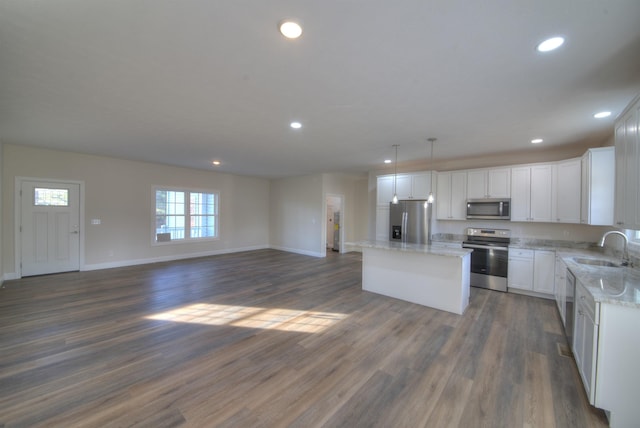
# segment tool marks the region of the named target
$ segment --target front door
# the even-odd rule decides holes
[[[27,276],[80,270],[80,184],[74,183],[23,181],[21,185],[21,276]]]

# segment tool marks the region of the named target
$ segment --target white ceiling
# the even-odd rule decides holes
[[[322,172],[365,171],[379,166],[384,158],[393,158],[393,144],[399,144],[399,162],[428,158],[427,137],[438,137],[434,151],[437,160],[578,143],[599,145],[611,135],[614,118],[640,90],[640,0],[496,0],[480,1],[458,0],[324,0],[3,0],[0,4],[0,140],[5,143],[38,146],[265,177],[278,177]],[[305,31],[295,42],[283,38],[276,29],[279,21],[287,16],[299,19]],[[559,33],[568,39],[560,50],[542,55],[534,50],[539,41]],[[610,119],[594,120],[592,114],[604,109],[614,112]],[[299,131],[288,128],[294,118],[304,125]],[[529,143],[535,136],[546,140],[536,147]],[[216,158],[224,163],[215,169],[209,163]]]

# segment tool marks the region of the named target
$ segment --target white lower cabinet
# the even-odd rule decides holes
[[[555,252],[551,251],[535,250],[534,255],[534,268],[533,291],[546,294],[553,295],[555,290]]]
[[[595,400],[595,388],[593,388],[593,384],[595,377],[597,350],[596,341],[598,334],[598,327],[599,304],[597,305],[590,294],[578,280],[576,280],[575,301],[575,316],[573,346],[573,352],[577,367],[582,379],[585,390],[589,398],[589,402],[593,404]]]
[[[385,206],[379,205],[376,209],[376,240],[380,240],[385,241],[389,240],[389,224],[390,206]]]
[[[508,260],[508,288],[532,291],[533,285],[534,251],[526,249],[519,249],[515,250],[510,250]]]
[[[553,251],[522,249],[510,249],[508,263],[508,286],[510,289],[531,291],[547,295],[550,297],[554,295],[555,287],[555,252]]]
[[[565,306],[567,293],[566,292],[566,272],[567,268],[566,265],[560,256],[556,256],[555,265],[555,285],[554,294],[555,298],[562,321],[563,325],[566,325],[566,319]]]
[[[574,313],[574,330],[572,347],[574,358],[590,404],[608,411],[609,423],[611,427],[637,427],[640,419],[640,408],[636,399],[640,394],[640,371],[637,366],[640,359],[640,342],[637,338],[640,321],[640,307],[609,303],[605,301],[596,301],[577,276],[575,288]]]

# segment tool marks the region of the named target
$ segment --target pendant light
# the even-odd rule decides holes
[[[393,146],[395,149],[395,157],[394,178],[394,194],[391,203],[394,204],[398,204],[397,187],[397,161],[398,155],[397,157],[398,148],[399,144],[394,144]]]
[[[427,201],[432,204],[433,203],[435,199],[432,191],[433,185],[433,147],[434,143],[437,139],[432,137],[427,139],[430,143],[430,166],[429,164],[430,171],[430,190]]]

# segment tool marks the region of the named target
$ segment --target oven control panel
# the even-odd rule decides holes
[[[506,238],[510,238],[510,230],[504,229],[496,229],[474,228],[467,228],[467,236],[478,236],[487,237]]]

